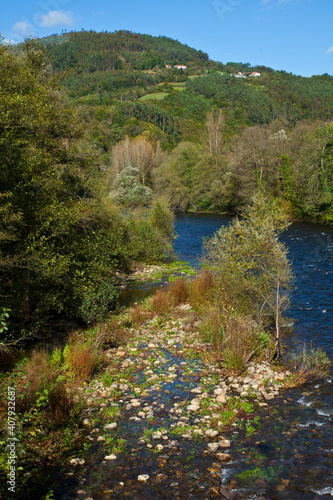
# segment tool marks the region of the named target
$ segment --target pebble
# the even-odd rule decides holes
[[[111,430],[117,428],[117,423],[111,423],[105,426],[106,431],[107,430]]]
[[[147,482],[148,478],[149,480],[149,475],[147,474],[142,474],[144,475],[139,475],[138,477],[138,481],[143,482]]]

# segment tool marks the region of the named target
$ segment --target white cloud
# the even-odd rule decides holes
[[[73,23],[73,16],[72,12],[66,12],[62,10],[57,11],[53,10],[44,15],[40,15],[39,18],[40,26],[45,27],[54,27],[60,25],[71,26]]]
[[[24,21],[19,21],[14,24],[12,28],[12,32],[21,37],[34,34],[34,30],[33,28],[28,22]]]
[[[327,51],[328,54],[333,54],[333,45],[330,47],[329,48]]]

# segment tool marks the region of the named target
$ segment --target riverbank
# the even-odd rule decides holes
[[[172,306],[171,295],[164,294],[166,303],[159,293],[143,304],[127,309],[104,326],[76,334],[63,350],[57,349],[50,354],[41,352],[22,366],[5,381],[16,388],[18,422],[16,428],[18,464],[17,478],[18,498],[26,498],[27,491],[32,498],[59,498],[65,491],[79,498],[109,498],[105,492],[135,498],[153,498],[157,491],[167,491],[165,498],[185,498],[189,490],[195,498],[220,497],[221,464],[232,461],[233,445],[227,434],[233,429],[241,429],[248,435],[255,431],[261,422],[255,417],[255,408],[265,408],[293,378],[290,372],[271,365],[263,359],[251,360],[243,373],[225,369],[212,344],[203,339],[200,314],[188,301],[180,299]],[[2,476],[6,471],[6,450],[2,455]],[[2,440],[8,438],[3,427]],[[25,398],[25,406],[20,405],[20,398]]]

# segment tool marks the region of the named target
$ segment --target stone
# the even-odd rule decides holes
[[[208,445],[208,449],[209,451],[214,453],[215,452],[216,452],[219,447],[219,443],[209,443]]]
[[[196,394],[200,394],[202,393],[202,389],[201,387],[197,387],[193,389],[192,388],[191,393]]]
[[[164,449],[163,445],[159,444],[156,446],[156,450],[158,451],[162,451]]]
[[[111,430],[117,428],[117,423],[111,423],[105,426],[106,431],[107,430]]]
[[[147,474],[142,474],[144,475],[139,475],[138,477],[138,481],[143,482],[147,482],[148,478],[149,480],[149,475]]]
[[[205,432],[205,434],[208,438],[209,437],[213,438],[217,436],[218,435],[218,431],[217,430],[209,429]]]
[[[97,440],[97,442],[102,442],[103,440],[103,442],[107,439],[103,436],[99,436]]]
[[[69,461],[70,464],[75,466],[80,465],[81,465],[85,464],[85,460],[77,458],[74,458]]]
[[[218,460],[222,462],[226,462],[231,460],[231,456],[229,454],[225,453],[218,453],[215,455]]]
[[[227,396],[224,394],[219,394],[216,398],[216,402],[218,403],[225,404],[227,401]]]
[[[194,398],[194,399],[190,401],[190,403],[191,405],[200,406],[201,402],[200,398]]]
[[[104,459],[109,461],[114,460],[118,459],[117,458],[117,456],[113,454],[112,454],[108,456],[103,457],[105,458]]]
[[[232,445],[231,444],[230,440],[224,439],[219,441],[219,446],[222,448],[228,448]]]
[[[192,405],[192,404],[188,406],[187,409],[189,411],[198,411],[200,407],[197,405]]]

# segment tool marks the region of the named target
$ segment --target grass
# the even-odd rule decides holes
[[[155,100],[163,100],[167,95],[168,97],[169,93],[163,92],[159,93],[156,93],[148,94],[144,96],[143,96],[139,99],[140,101]]]

